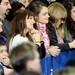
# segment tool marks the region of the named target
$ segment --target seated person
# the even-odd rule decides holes
[[[38,51],[37,53],[36,47],[33,43],[29,42],[27,43],[23,43],[13,48],[11,52],[10,53],[10,57],[11,63],[14,69],[18,74],[22,75],[26,75],[31,72],[32,73],[34,74],[32,75],[41,75],[40,61]],[[36,67],[35,68],[35,66],[36,66]]]
[[[9,55],[7,51],[7,47],[5,43],[3,42],[4,43],[0,42],[0,73],[1,71],[0,75],[1,75],[5,74],[3,75],[11,75],[12,72],[14,72],[10,64]],[[1,72],[2,71],[4,72]],[[2,74],[1,74],[1,73],[2,73]]]

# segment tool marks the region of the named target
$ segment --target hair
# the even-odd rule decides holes
[[[27,9],[28,9],[33,12],[35,16],[35,20],[37,20],[37,18],[43,6],[47,7],[44,3],[38,0],[34,1],[33,1],[28,5]]]
[[[21,34],[21,36],[26,36],[30,39],[28,40],[31,40],[31,38],[29,34],[29,32],[27,32],[26,18],[27,16],[29,19],[29,16],[34,16],[33,13],[28,10],[18,10],[15,17],[14,18],[11,22],[10,25],[9,32],[9,36],[10,38],[13,37],[18,34]]]
[[[62,18],[66,18],[67,16],[67,12],[65,8],[61,3],[55,2],[53,3],[52,4],[48,6],[49,16],[50,16],[49,20],[50,21],[48,22],[55,23]],[[61,25],[57,28],[57,30],[62,37],[64,37],[64,25],[63,24]]]
[[[67,10],[68,14],[66,24],[67,22],[67,27],[71,34],[74,39],[75,37],[75,21],[73,21],[73,19],[71,17],[71,11],[74,5],[75,8],[75,0],[71,0],[70,3],[69,5],[68,3],[69,7],[67,7]]]
[[[5,46],[7,47],[7,51],[8,49],[7,43],[4,42],[0,42],[0,47]]]
[[[3,0],[0,0],[0,4],[2,1]]]
[[[61,18],[66,18],[67,16],[67,12],[65,8],[61,3],[55,2],[51,4],[48,6],[49,15],[50,17],[55,19],[56,20],[60,19]]]
[[[11,4],[12,9],[10,11],[8,15],[7,17],[6,15],[7,20],[10,21],[15,17],[15,12],[21,8],[24,8],[25,10],[25,6],[21,3],[15,0],[15,1],[10,0],[12,1]]]
[[[21,43],[23,44],[16,46],[18,47],[13,48],[9,56],[10,58],[11,63],[13,67],[16,72],[20,72],[24,70],[28,70],[26,68],[26,64],[28,60],[33,60],[35,58],[34,51],[35,49],[36,51],[36,46],[31,42],[27,43]]]

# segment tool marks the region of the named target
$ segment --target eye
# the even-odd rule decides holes
[[[30,16],[29,19],[33,19],[33,16]]]
[[[42,14],[45,16],[48,15],[48,12],[46,12]]]
[[[5,1],[4,5],[8,5],[10,3],[6,2]]]
[[[75,13],[75,10],[72,11]]]
[[[3,50],[0,50],[0,53],[3,53]]]

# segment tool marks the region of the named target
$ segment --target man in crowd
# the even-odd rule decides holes
[[[3,32],[3,22],[6,17],[6,14],[7,16],[11,8],[10,1],[8,0],[0,0],[0,41],[4,40],[6,38],[2,37],[5,35],[1,33]]]

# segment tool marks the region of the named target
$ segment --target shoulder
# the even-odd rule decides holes
[[[25,42],[29,42],[28,38],[26,37],[24,37],[18,34],[19,35],[17,35],[13,38],[10,39],[9,48],[10,50],[15,47]]]

